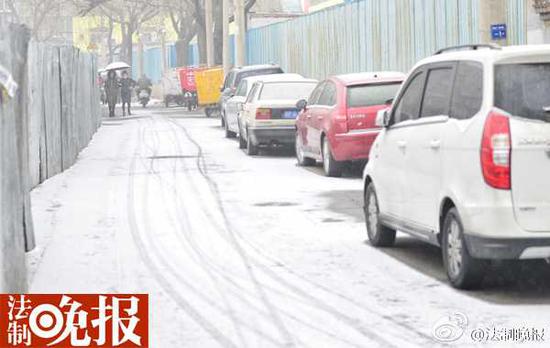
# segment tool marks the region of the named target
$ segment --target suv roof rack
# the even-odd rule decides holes
[[[468,44],[470,45],[465,45],[453,46],[441,49],[436,52],[435,55],[438,55],[444,53],[448,51],[471,50],[477,50],[480,48],[485,48],[493,50],[501,50],[502,48],[501,46],[494,44]]]

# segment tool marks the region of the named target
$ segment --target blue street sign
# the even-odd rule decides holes
[[[507,25],[505,24],[493,24],[495,25],[491,25],[491,36],[492,40],[502,40],[507,38]]]

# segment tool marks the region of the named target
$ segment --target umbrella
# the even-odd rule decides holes
[[[103,69],[107,71],[114,70],[120,70],[129,69],[130,67],[127,63],[121,62],[113,62]]]

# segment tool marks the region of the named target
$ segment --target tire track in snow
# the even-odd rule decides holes
[[[204,271],[211,275],[210,270],[206,269],[205,266],[209,266],[213,270],[220,275],[229,282],[231,282],[231,278],[227,276],[227,275],[216,270],[214,265],[210,262],[206,256],[198,246],[196,247],[192,234],[190,235],[186,235],[187,241],[190,245],[199,258],[205,262],[205,264],[201,264],[196,261],[194,262],[205,270]],[[242,302],[249,306],[253,309],[260,314],[269,318],[269,313],[267,313],[263,310],[259,308],[246,299],[238,292],[232,290],[231,293],[235,296]],[[277,342],[276,342],[274,338],[267,336],[260,331],[256,329],[250,331],[255,332],[258,336],[267,340],[280,346],[286,346],[282,344]],[[178,191],[178,185],[170,185],[175,193],[174,196],[176,204],[182,205]],[[187,220],[189,219],[185,219],[182,221],[181,216],[178,216],[181,228],[184,233],[189,234],[187,230],[191,231],[192,230],[189,226],[185,227],[181,226],[181,224],[188,225]],[[156,174],[156,176],[163,187],[166,183],[162,176],[157,173],[153,168],[152,174]],[[177,169],[174,165],[172,171],[174,176],[174,180],[176,180],[175,174]],[[179,151],[183,154],[181,147],[177,144],[173,142],[173,145],[178,147]],[[180,159],[174,157],[173,162],[174,163],[178,162]],[[152,147],[148,146],[149,150],[156,152]],[[179,229],[172,222],[172,226],[177,230]],[[185,208],[182,210],[178,209],[177,211],[185,212]],[[182,243],[183,247],[187,247],[186,243]],[[238,287],[240,286],[233,282],[231,283]],[[239,319],[234,319],[238,322],[242,321]],[[185,168],[186,174],[187,176],[189,174]],[[187,217],[187,214],[184,213],[184,216]],[[181,242],[181,238],[177,238],[180,240],[180,244]],[[257,299],[256,296],[252,298]],[[151,163],[151,169],[153,166]],[[249,329],[251,327],[246,327]],[[163,194],[164,197],[164,191]]]
[[[247,347],[246,343],[233,309],[219,283],[212,273],[204,267],[200,260],[201,256],[197,255],[200,258],[193,257],[195,264],[204,271],[213,283],[216,291],[221,298],[225,307],[225,312],[229,317],[243,347]],[[154,127],[149,127],[154,131],[150,132],[154,135],[152,147],[149,145],[146,138],[144,129],[142,127],[141,136],[141,143],[148,148],[152,155],[149,161],[149,173],[157,178],[163,189],[165,186],[165,179],[159,172],[155,170],[154,159],[158,155],[160,143],[159,141],[158,132],[154,130]],[[183,231],[186,238],[189,234],[189,228],[186,215],[182,221],[181,214],[178,215],[179,229],[177,228],[172,216],[169,212],[169,205],[164,213],[170,214],[169,220],[176,233],[175,234],[181,245],[192,253],[193,246],[188,247],[185,242],[183,242],[180,235],[177,231],[179,230]],[[176,193],[173,198],[174,206],[178,207],[178,200],[177,185],[171,185]],[[171,173],[175,180],[177,167],[173,164]],[[162,200],[165,205],[167,201],[165,193],[161,188],[161,194],[164,199]],[[149,125],[153,126],[156,122],[154,118],[149,118]],[[177,212],[182,211],[185,215],[185,210],[180,210],[176,209]],[[142,155],[142,164],[146,165]],[[177,158],[173,158],[173,163],[177,162]],[[266,337],[269,341],[272,338]],[[179,278],[179,273],[175,275]]]
[[[145,265],[149,268],[150,272],[165,292],[169,294],[176,303],[182,309],[200,326],[215,340],[223,347],[238,347],[235,343],[224,334],[199,312],[193,305],[176,291],[170,281],[162,275],[162,270],[156,265],[154,261],[149,255],[149,251],[141,238],[140,229],[137,220],[135,209],[136,202],[134,193],[135,187],[134,183],[136,170],[136,163],[140,155],[138,143],[131,161],[129,170],[127,199],[128,209],[128,218],[130,230],[133,239]],[[192,291],[205,302],[223,313],[222,309],[210,300],[195,288],[181,279],[179,280],[185,286]],[[277,341],[269,340],[276,345],[281,345]]]
[[[362,347],[361,345],[339,337],[335,334],[323,329],[314,326],[297,317],[291,313],[283,309],[277,307],[278,310],[284,315],[294,321],[310,329],[341,343],[345,343],[347,346]],[[229,283],[238,288],[243,292],[255,299],[257,298],[245,288],[237,283],[226,274],[231,270],[226,270],[215,264],[203,253],[201,248],[197,246],[196,252],[204,256],[203,260],[209,264],[211,268]],[[297,297],[291,297],[286,293],[262,283],[264,287],[272,292],[274,292],[281,296],[289,298],[294,301],[299,302],[301,305],[310,306],[312,304],[304,302]],[[252,308],[258,311],[265,316],[265,313],[260,310],[244,298],[237,292],[231,291],[235,296],[246,303]],[[189,180],[193,180],[192,176],[189,175],[187,168],[183,168]],[[190,185],[195,189],[196,196],[200,201],[200,194],[196,189],[194,185]],[[207,206],[204,210],[214,223],[214,218],[208,213]],[[182,153],[181,145],[176,139],[178,148]],[[218,231],[220,230],[220,226],[215,224]],[[227,237],[223,236],[221,237],[227,241]],[[200,202],[204,207],[204,202]],[[173,189],[177,190],[177,186]]]
[[[285,346],[295,346],[294,338],[280,317],[275,306],[271,302],[261,284],[257,278],[251,265],[244,251],[245,250],[236,249],[251,280],[261,300],[264,304],[270,314],[271,317],[274,324],[278,329],[282,336],[285,341]],[[162,118],[170,123],[172,121],[170,119]],[[214,227],[215,231],[219,231],[215,226]],[[196,159],[200,159],[199,155]],[[201,197],[198,194],[197,197]]]
[[[392,317],[379,312],[352,298],[316,282],[298,273],[278,260],[267,254],[259,247],[248,240],[237,230],[235,230],[236,235],[246,244],[250,247],[262,257],[282,268],[288,273],[305,282],[332,295],[348,302],[368,312],[375,314],[380,318],[391,322],[393,325],[401,327],[413,333],[427,344],[432,344],[433,340],[431,336],[419,330],[411,325],[397,321]],[[191,137],[188,130],[182,125],[172,120],[171,121],[183,130],[189,140],[197,147],[201,161],[197,160],[197,165],[202,166],[204,175],[208,176],[208,168],[202,155],[203,151],[199,143]],[[258,266],[263,268],[273,276],[284,282],[288,282],[280,277],[279,275],[261,263],[257,262]],[[218,191],[216,182],[211,178],[212,184],[216,186],[213,190]],[[220,199],[218,204],[224,206]],[[312,296],[304,292],[308,297]]]
[[[156,257],[162,264],[162,266],[168,270],[171,276],[188,290],[192,292],[204,302],[221,313],[225,316],[229,316],[228,311],[223,309],[220,305],[210,299],[200,290],[196,287],[192,285],[183,277],[180,274],[173,266],[170,262],[166,260],[163,253],[156,247],[154,240],[149,238],[149,245],[151,245],[155,248],[156,254],[155,252]],[[265,340],[276,346],[286,346],[274,338],[260,331],[250,323],[245,322],[239,318],[235,318],[236,322]],[[143,156],[140,156],[141,160],[144,166],[145,167],[149,166],[150,170],[149,174],[155,175],[151,171],[153,167],[151,162],[147,163],[143,160]],[[147,147],[152,150],[150,146]],[[144,234],[148,237],[150,235]],[[145,222],[147,225],[147,220]]]
[[[247,266],[253,272],[253,265],[263,270],[264,274],[312,303],[319,309],[331,314],[339,320],[354,329],[362,335],[386,347],[398,347],[375,332],[360,324],[361,321],[338,311],[331,306],[326,304],[319,299],[305,292],[296,285],[289,282],[282,278],[262,263],[255,259],[251,261],[249,257],[238,239],[245,239],[238,231],[234,230],[228,218],[222,201],[217,182],[210,177],[207,166],[205,162],[204,153],[201,145],[192,137],[187,129],[179,123],[173,120],[169,120],[182,130],[187,139],[197,148],[197,168],[209,186],[216,202],[219,210],[223,219],[224,229],[228,232],[229,240],[233,246],[247,261]]]

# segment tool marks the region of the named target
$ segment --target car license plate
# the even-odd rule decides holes
[[[282,117],[284,119],[296,119],[298,115],[298,111],[292,110],[288,111],[284,111]]]

